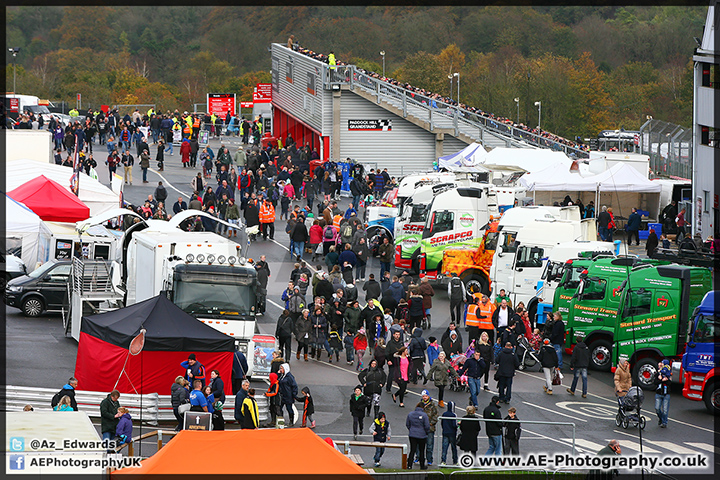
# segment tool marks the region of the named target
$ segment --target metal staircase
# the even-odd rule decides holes
[[[542,137],[496,120],[423,95],[418,94],[369,75],[359,70],[353,65],[325,69],[325,89],[347,89],[360,96],[430,132],[448,134],[469,144],[477,141],[489,149],[500,147],[529,148],[546,148],[564,152],[568,155],[587,159],[588,153],[548,138]]]

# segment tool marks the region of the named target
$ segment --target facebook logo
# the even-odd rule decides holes
[[[10,465],[10,470],[24,470],[25,460],[25,456],[23,455],[10,455],[9,459]]]
[[[9,443],[9,447],[10,451],[24,451],[24,437],[11,437]]]

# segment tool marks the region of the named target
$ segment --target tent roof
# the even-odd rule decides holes
[[[439,157],[439,168],[445,168],[451,171],[456,171],[459,169],[467,169],[470,171],[484,172],[489,170],[480,166],[482,159],[488,153],[480,143],[472,143],[462,150],[458,152],[448,155]]]
[[[21,161],[6,162],[5,169],[5,176],[6,188],[10,190],[19,186],[36,177],[39,172],[58,183],[70,193],[70,179],[72,175],[72,168],[51,163],[28,160],[19,160]],[[79,182],[80,189],[78,198],[90,208],[90,214],[94,216],[105,211],[119,206],[119,196],[103,184],[87,175],[81,170]]]
[[[202,351],[206,352],[227,351],[234,351],[234,339],[192,317],[174,304],[164,296],[159,295],[142,302],[120,309],[96,315],[82,317],[81,331],[87,334],[121,347],[128,348],[133,338],[140,333],[141,327],[146,329],[144,350],[153,351]]]
[[[560,162],[567,165],[569,167],[572,161],[567,155],[562,152],[557,152],[547,149],[525,148],[513,148],[499,147],[492,150],[482,157],[481,163],[498,167],[516,167],[531,172],[535,172],[543,169]]]
[[[569,169],[569,164],[560,162],[551,165],[541,170],[527,173],[521,176],[518,182],[529,191],[559,191],[563,190],[574,191],[596,191],[596,186],[595,182],[588,182],[587,177],[583,177],[578,173],[572,173]]]
[[[230,430],[222,431],[197,431],[183,430],[156,454],[142,462],[140,467],[117,470],[111,475],[162,474],[199,474],[205,477],[225,474],[262,475],[369,475],[364,470],[308,428],[291,429]],[[188,462],[188,452],[192,452],[193,458],[213,459],[208,462]]]
[[[591,180],[600,185],[600,191],[656,193],[661,191],[662,187],[659,183],[651,181],[630,165],[622,163],[619,163],[614,165],[609,169],[592,177],[588,177],[587,180]]]
[[[90,214],[89,208],[75,196],[56,182],[44,176],[40,175],[8,192],[8,196],[24,204],[44,220],[64,222],[74,222],[86,219]]]
[[[47,227],[39,216],[24,204],[13,199],[6,195],[5,208],[6,212],[5,221],[5,228],[6,232],[36,233],[40,231],[50,233]]]

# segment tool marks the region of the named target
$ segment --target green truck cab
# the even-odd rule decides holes
[[[576,334],[581,333],[590,351],[590,367],[596,370],[609,371],[612,365],[612,352],[614,341],[615,325],[622,288],[630,272],[664,262],[633,257],[613,257],[601,256],[592,259],[586,258],[573,260],[564,267],[563,279],[555,292],[553,303],[554,310],[561,312],[566,324],[566,351],[570,352],[576,343]]]
[[[620,301],[615,322],[613,361],[616,366],[619,356],[627,356],[632,366],[633,384],[649,390],[655,385],[658,371],[658,364],[662,359],[679,360],[684,352],[694,310],[700,305],[704,296],[712,287],[711,273],[707,268],[676,265],[659,265],[635,270],[631,272],[620,294]]]

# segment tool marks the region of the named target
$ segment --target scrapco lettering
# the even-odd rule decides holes
[[[430,240],[430,245],[432,246],[463,239],[471,238],[473,235],[472,231],[467,231],[463,232],[459,232],[454,234],[446,235],[435,237]]]

